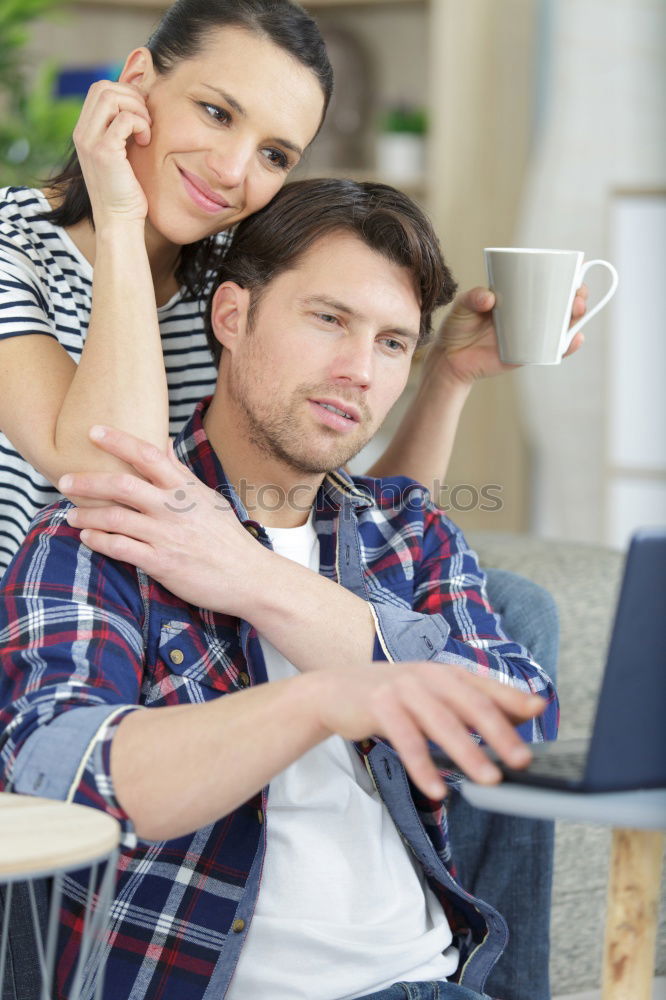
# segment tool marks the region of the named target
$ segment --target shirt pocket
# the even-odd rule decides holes
[[[187,621],[170,619],[161,621],[143,692],[146,705],[170,705],[186,703],[201,703],[242,688],[239,677],[244,668],[236,627],[210,628]]]

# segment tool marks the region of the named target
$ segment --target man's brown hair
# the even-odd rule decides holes
[[[433,309],[451,302],[457,286],[443,259],[438,239],[429,220],[413,201],[401,192],[387,185],[336,179],[315,179],[294,182],[284,187],[267,206],[241,222],[236,229],[219,271],[216,286],[229,280],[251,291],[250,311],[255,309],[264,288],[281,273],[294,267],[315,242],[335,232],[348,232],[356,236],[370,248],[411,273],[421,312],[419,346],[430,336]],[[205,316],[206,335],[217,366],[221,353],[221,346],[213,334],[211,323],[212,293]]]

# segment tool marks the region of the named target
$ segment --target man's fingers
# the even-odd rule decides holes
[[[406,677],[401,692],[402,702],[423,734],[434,742],[442,746],[458,767],[472,779],[481,783],[491,783],[499,780],[502,774],[470,736],[466,725],[476,728],[470,718],[478,719],[480,707],[486,707],[484,699],[475,692],[468,692],[468,704],[464,709],[459,705],[449,705],[433,696],[432,692],[414,679]],[[520,742],[510,725],[505,721],[506,730]],[[476,702],[476,708],[468,712],[469,701]]]
[[[562,357],[566,357],[573,354],[581,348],[583,344],[585,339],[585,335],[580,330],[574,337],[571,343],[566,351]]]
[[[458,303],[467,309],[474,312],[481,313],[490,311],[495,306],[495,297],[492,291],[482,286],[477,286],[461,294],[458,299]]]
[[[508,720],[495,705],[491,701],[484,715],[477,719],[473,727],[479,735],[499,756],[508,766],[518,768],[526,766],[531,760],[531,752]]]
[[[512,767],[522,767],[528,765],[532,753],[513,727],[517,724],[542,713],[546,706],[545,700],[536,695],[531,695],[482,677],[472,675],[449,672],[446,682],[441,684],[441,695],[461,722],[480,735],[488,745],[492,747],[506,764]],[[452,751],[449,743],[440,732],[429,736],[445,749],[454,759],[459,760]],[[471,772],[467,771],[475,780],[479,780]]]
[[[112,428],[96,425],[90,429],[89,436],[97,446],[131,465],[142,475],[156,486],[167,489],[179,486],[187,473],[184,467],[180,467],[180,477],[173,463],[165,453],[155,446],[127,432]]]
[[[406,770],[414,782],[428,798],[438,800],[445,797],[447,789],[433,762],[428,749],[426,740],[419,726],[412,720],[407,712],[396,704],[387,704],[382,711],[382,735],[388,739],[398,754]]]
[[[501,683],[492,678],[469,673],[461,667],[454,665],[454,669],[463,675],[456,678],[459,682],[455,689],[465,685],[460,695],[464,700],[467,684],[471,685],[497,705],[510,718],[518,723],[541,714],[545,710],[546,702],[540,695],[528,692],[511,685]]]

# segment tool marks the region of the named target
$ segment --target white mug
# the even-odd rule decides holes
[[[484,252],[489,286],[497,298],[493,313],[498,340],[500,358],[504,363],[522,365],[559,365],[575,334],[610,300],[617,287],[619,277],[614,267],[606,260],[593,260],[583,263],[585,253],[578,251],[514,248],[485,248]],[[594,266],[603,266],[609,270],[612,280],[610,288],[598,303],[569,329],[569,324],[576,291],[582,283],[586,272]]]

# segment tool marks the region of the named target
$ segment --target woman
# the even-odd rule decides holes
[[[271,200],[318,131],[331,93],[332,74],[319,32],[309,17],[288,2],[183,0],[168,11],[147,46],[130,53],[117,84],[99,83],[88,94],[74,137],[77,153],[46,193],[22,189],[6,191],[2,206],[2,302],[0,422],[3,431],[0,547],[6,565],[37,509],[59,496],[51,486],[66,469],[114,467],[96,448],[87,445],[87,430],[94,419],[124,427],[164,447],[170,418],[172,432],[180,428],[196,400],[214,387],[215,373],[201,325],[205,289],[221,247],[215,236]],[[151,273],[154,299],[134,293],[137,275]]]

